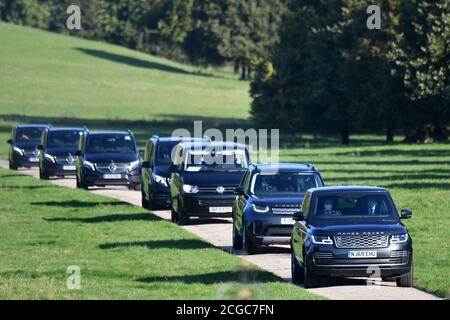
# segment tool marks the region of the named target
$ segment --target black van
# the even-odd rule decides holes
[[[170,166],[171,176],[170,190],[171,194],[171,205],[172,221],[181,225],[187,223],[190,217],[231,217],[233,204],[235,199],[234,190],[240,183],[249,165],[250,159],[248,151],[244,145],[231,142],[206,142],[185,142],[178,145],[174,153],[174,164]]]

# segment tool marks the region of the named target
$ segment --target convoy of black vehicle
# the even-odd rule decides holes
[[[180,225],[187,224],[191,217],[210,218],[231,217],[233,222],[232,232],[233,248],[237,251],[243,249],[249,254],[256,254],[260,245],[290,245],[292,279],[293,283],[303,283],[306,289],[317,286],[321,277],[367,277],[374,273],[386,280],[395,280],[398,286],[409,287],[413,285],[413,256],[412,241],[407,229],[400,219],[411,218],[412,212],[402,208],[400,216],[388,191],[382,188],[353,186],[326,187],[318,170],[311,164],[286,163],[252,164],[248,150],[245,145],[231,142],[212,141],[208,138],[150,137],[142,154],[138,151],[134,136],[130,131],[90,131],[85,128],[54,128],[50,125],[18,125],[12,128],[9,155],[9,169],[16,170],[21,167],[39,167],[40,179],[48,179],[53,176],[62,177],[76,175],[76,187],[87,189],[91,186],[123,185],[135,190],[141,189],[143,208],[154,210],[170,208],[172,221]],[[140,154],[144,157],[141,163]]]

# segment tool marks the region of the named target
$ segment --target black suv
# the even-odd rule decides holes
[[[323,181],[318,171],[313,165],[303,164],[273,163],[275,164],[259,164],[250,166],[239,187],[234,190],[237,195],[233,211],[233,248],[237,250],[245,249],[249,255],[256,253],[258,245],[289,244],[294,222],[292,218],[294,212],[299,211],[305,193],[308,189],[323,186]]]
[[[172,163],[172,156],[175,146],[182,142],[208,141],[207,139],[197,138],[171,137],[160,137],[155,135],[148,140],[145,148],[143,160],[141,166],[141,180],[142,206],[147,209],[170,209],[170,191],[169,187],[170,183],[170,175],[169,168]]]
[[[91,132],[87,131],[81,137],[79,145],[79,149],[76,154],[78,156],[76,166],[77,187],[86,189],[90,186],[123,185],[127,186],[131,189],[137,189],[140,184],[140,164],[139,155],[133,135],[130,131],[122,132]]]
[[[311,189],[306,193],[302,206],[302,210],[294,214],[295,225],[291,238],[292,255],[291,262],[293,283],[304,283],[305,289],[318,285],[321,276],[351,277],[360,277],[375,276],[380,277],[385,281],[396,280],[398,286],[410,288],[413,284],[413,258],[412,241],[405,226],[400,220],[412,217],[412,211],[402,208],[400,218],[394,203],[388,191],[382,188],[372,187],[330,187]]]
[[[11,138],[6,142],[10,144],[9,157],[9,168],[12,170],[16,170],[20,167],[37,167],[39,164],[39,156],[40,152],[38,148],[41,143],[41,138],[43,130],[47,129],[51,125],[17,125],[12,128]]]
[[[50,128],[43,131],[41,142],[42,144],[38,147],[40,151],[39,162],[39,175],[41,179],[47,179],[51,176],[66,176],[75,175],[76,171],[76,158],[75,154],[78,148],[80,137],[85,131],[87,129],[79,128]]]
[[[181,225],[188,222],[190,216],[203,217],[231,217],[232,207],[235,199],[234,190],[239,184],[249,164],[249,153],[244,145],[230,142],[189,142],[179,144],[176,148],[174,154],[174,164],[170,166],[171,178],[170,188],[171,192],[171,207],[172,221]]]

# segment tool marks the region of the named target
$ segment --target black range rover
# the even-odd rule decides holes
[[[240,185],[235,191],[237,196],[233,210],[233,249],[238,250],[245,249],[249,255],[256,253],[258,245],[289,244],[294,222],[292,218],[294,212],[298,211],[306,191],[311,188],[323,186],[323,181],[318,170],[310,164],[278,163],[250,165]]]
[[[75,175],[76,171],[76,153],[81,135],[87,130],[83,128],[50,128],[43,131],[42,136],[42,143],[39,147],[40,152],[39,161],[39,175],[41,179],[47,179],[51,176],[66,176]]]
[[[188,222],[190,216],[211,218],[216,217],[231,217],[233,204],[235,199],[234,190],[239,184],[249,164],[249,153],[244,145],[230,142],[188,142],[178,144],[174,154],[174,164],[170,166],[171,176],[170,188],[171,192],[171,204],[172,220],[180,225]]]
[[[209,139],[180,137],[161,137],[154,135],[147,141],[141,166],[141,193],[142,207],[153,210],[170,208],[170,175],[169,168],[172,163],[172,154],[178,143],[185,142],[196,142],[209,141]]]
[[[40,152],[38,148],[41,143],[42,131],[52,126],[48,125],[42,125],[36,124],[34,125],[17,125],[12,128],[11,138],[6,142],[10,145],[9,156],[9,168],[12,170],[16,170],[20,167],[37,167],[39,164],[39,156]]]
[[[81,137],[77,153],[76,176],[78,188],[87,188],[92,186],[122,185],[127,186],[131,189],[137,189],[140,184],[140,162],[139,155],[133,135],[130,131],[119,132],[115,131],[107,132],[91,132],[87,131]]]
[[[400,218],[393,201],[388,191],[382,188],[372,187],[330,187],[311,189],[306,193],[302,206],[302,210],[294,214],[295,225],[291,238],[292,255],[291,262],[293,283],[303,283],[306,288],[316,286],[322,276],[349,277],[366,277],[374,274],[381,276],[383,280],[395,280],[398,286],[409,287],[413,285],[413,256],[412,241],[407,229],[400,219],[410,218],[412,214],[410,210],[402,208]]]

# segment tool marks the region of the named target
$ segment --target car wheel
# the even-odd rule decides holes
[[[236,250],[242,250],[243,246],[243,240],[242,235],[239,234],[236,227],[235,222],[233,224],[233,232],[232,237],[233,249]]]
[[[411,259],[411,264],[410,271],[406,274],[400,277],[396,278],[396,283],[398,287],[411,287],[413,286],[414,268],[412,258]]]
[[[304,282],[304,272],[302,269],[295,256],[294,250],[292,248],[291,251],[291,269],[292,283],[296,284],[300,284]]]
[[[303,267],[304,275],[304,288],[312,288],[317,287],[318,283],[318,280],[316,275],[314,275],[311,269],[309,260],[307,256],[305,256],[304,259],[304,269]]]
[[[257,253],[257,246],[256,244],[252,242],[247,231],[247,226],[245,222],[244,221],[243,228],[243,236],[242,234],[243,240],[243,246],[248,255],[252,255]]]
[[[9,169],[12,170],[16,170],[18,169],[17,165],[15,165],[13,161],[9,161]]]

